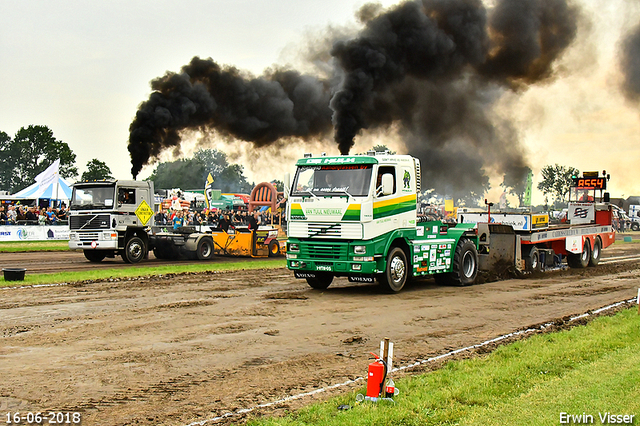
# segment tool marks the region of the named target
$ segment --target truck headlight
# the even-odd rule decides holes
[[[357,254],[366,254],[366,246],[354,246],[354,253]]]
[[[287,253],[286,255],[287,259],[297,259],[297,254],[293,254]]]
[[[76,240],[78,239],[78,235],[77,234],[72,232],[71,234],[70,232],[69,239],[72,240]]]
[[[291,263],[291,267],[299,267],[299,261],[292,261]]]
[[[290,245],[289,243],[288,251],[299,251],[299,245],[295,243],[291,243]]]

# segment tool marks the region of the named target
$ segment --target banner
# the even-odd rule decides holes
[[[0,226],[0,241],[35,241],[58,240],[69,240],[69,226],[67,225],[46,226],[36,225],[27,225],[23,226],[19,225],[8,225],[4,226]]]

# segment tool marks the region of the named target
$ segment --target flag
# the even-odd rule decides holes
[[[56,181],[58,177],[60,161],[61,160],[57,159],[44,171],[35,177],[36,182],[38,183],[39,189],[45,188],[49,185]]]
[[[212,191],[212,184],[214,183],[214,179],[211,174],[210,172],[205,183],[204,194],[205,192],[205,201],[207,210],[211,209]]]
[[[524,206],[531,206],[532,186],[532,179],[533,175],[532,171],[529,171],[526,184],[524,197],[523,198],[523,202]]]

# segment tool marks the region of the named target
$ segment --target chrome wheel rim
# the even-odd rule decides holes
[[[404,277],[406,270],[405,265],[402,259],[398,257],[394,257],[391,262],[390,269],[390,274],[393,282],[398,283],[402,281]]]

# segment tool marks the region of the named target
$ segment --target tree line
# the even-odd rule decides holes
[[[74,182],[79,175],[76,163],[76,155],[68,145],[55,137],[52,130],[46,126],[31,125],[19,129],[13,138],[6,133],[0,130],[0,190],[14,193],[34,183],[36,177],[50,166],[55,160],[60,159],[59,175]],[[197,150],[193,158],[181,159],[176,161],[159,163],[148,180],[154,181],[155,188],[160,189],[180,188],[185,189],[202,189],[209,173],[211,173],[215,181],[214,188],[227,192],[250,192],[255,184],[247,182],[242,165],[230,163],[225,153],[214,149]],[[86,170],[80,177],[81,181],[113,179],[112,172],[105,162],[94,158],[87,163]]]
[[[13,138],[0,130],[0,190],[14,193],[32,184],[36,176],[42,172],[56,160],[61,159],[59,172],[62,177],[75,181],[78,176],[78,170],[76,166],[76,156],[67,143],[55,138],[52,130],[45,126],[32,125],[19,129]],[[184,190],[195,189],[202,189],[209,173],[214,179],[214,188],[220,189],[224,192],[249,193],[256,184],[250,183],[244,175],[244,166],[231,163],[224,152],[214,149],[200,149],[194,153],[193,157],[159,163],[147,180],[153,181],[156,189],[180,188]],[[575,168],[556,164],[543,167],[541,171],[542,179],[536,187],[547,196],[551,196],[555,203],[564,203],[572,183],[572,176],[577,176],[580,172]],[[83,181],[113,179],[112,172],[105,163],[97,159],[91,159],[86,166],[86,170],[79,179]],[[518,197],[522,207],[526,186],[526,176],[518,184],[511,186],[501,183],[505,191]],[[388,148],[383,145],[372,147],[376,151],[384,151]],[[283,185],[281,181],[275,181],[280,191]]]

